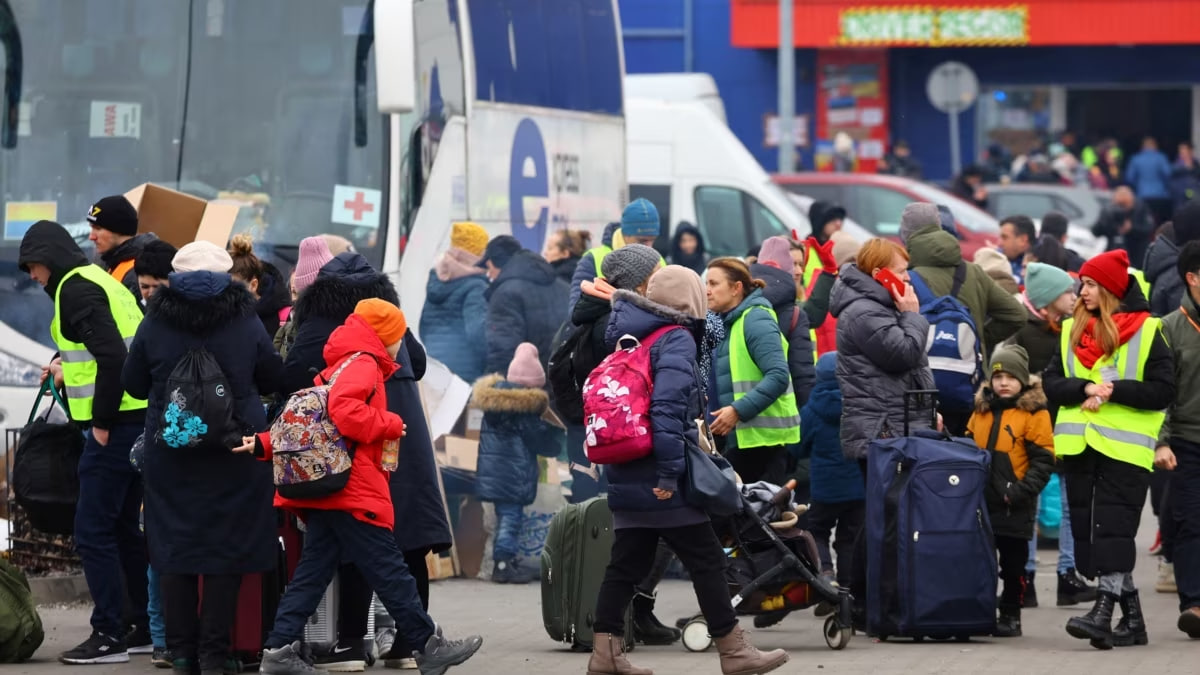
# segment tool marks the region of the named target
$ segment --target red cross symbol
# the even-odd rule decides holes
[[[348,210],[353,212],[353,220],[358,221],[363,220],[363,213],[374,212],[374,205],[365,201],[365,193],[362,191],[357,191],[353,200],[345,200],[344,207]]]

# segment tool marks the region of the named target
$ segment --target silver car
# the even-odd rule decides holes
[[[1065,214],[1069,222],[1067,248],[1074,250],[1086,260],[1107,250],[1107,238],[1092,235],[1092,229],[1100,217],[1102,210],[1111,200],[1111,192],[1073,186],[1020,183],[999,184],[995,183],[985,185],[989,197],[987,210],[1000,220],[1013,215],[1027,215],[1040,227],[1041,217],[1052,210]]]

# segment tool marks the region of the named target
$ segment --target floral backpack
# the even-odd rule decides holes
[[[597,464],[619,464],[649,456],[654,448],[650,412],[653,384],[650,350],[656,341],[669,332],[684,327],[673,324],[656,330],[640,342],[629,334],[619,339],[616,351],[606,357],[589,375],[582,390],[586,439],[585,452],[590,462]]]
[[[190,348],[173,368],[166,382],[167,400],[159,420],[158,438],[169,447],[177,449],[218,448],[225,450],[240,444],[242,430],[235,420],[233,395],[224,372],[214,356],[206,348]]]
[[[292,394],[270,428],[270,437],[273,450],[274,483],[281,497],[289,499],[312,499],[328,496],[343,489],[349,481],[354,451],[354,445],[348,442],[329,417],[328,412],[329,393],[339,375],[361,352],[356,352],[345,359],[330,377],[327,383],[300,390]]]

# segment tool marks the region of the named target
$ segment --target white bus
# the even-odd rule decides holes
[[[46,217],[73,228],[87,251],[85,213],[92,201],[150,181],[205,198],[242,202],[237,231],[251,231],[263,257],[289,269],[301,238],[320,233],[345,235],[370,261],[396,278],[410,325],[417,326],[427,275],[453,220],[475,220],[494,234],[510,233],[537,251],[549,230],[569,226],[599,231],[618,217],[627,193],[622,89],[623,59],[616,0],[0,0],[4,93],[0,118],[0,192],[5,220],[0,246],[0,428],[23,426],[40,372],[53,350],[48,331],[53,306],[45,293],[15,266],[20,238],[33,221]]]

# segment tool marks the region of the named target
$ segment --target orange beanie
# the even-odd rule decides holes
[[[389,302],[375,298],[360,301],[356,306],[353,313],[364,319],[369,326],[377,333],[384,345],[389,346],[398,342],[403,338],[407,330],[407,322],[402,310]]]

